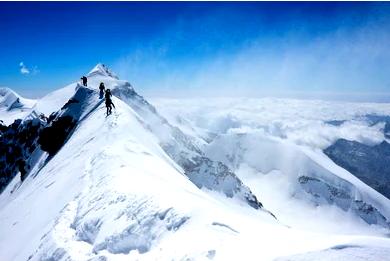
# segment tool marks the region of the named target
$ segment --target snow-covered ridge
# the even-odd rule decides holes
[[[151,105],[141,96],[136,93],[129,83],[123,85],[114,87],[112,94],[119,98],[125,102],[132,108],[144,119],[147,126],[158,138],[162,147],[165,151],[177,164],[183,168],[186,174],[194,184],[201,188],[205,187],[211,190],[221,191],[229,197],[237,196],[253,207],[257,209],[262,207],[262,205],[253,194],[230,169],[220,162],[214,162],[205,155],[199,147],[199,144],[203,144],[200,140],[185,134],[178,128],[171,125],[168,121],[158,114],[155,108]]]
[[[188,178],[187,170],[180,165],[186,155],[191,158],[202,157],[201,163],[215,164],[201,153],[192,142],[191,138],[187,137],[161,117],[151,105],[134,91],[130,84],[99,73],[89,75],[89,86],[85,87],[76,83],[43,99],[47,104],[38,103],[35,109],[45,108],[48,116],[47,124],[39,133],[38,141],[43,151],[49,152],[49,157],[42,156],[30,166],[31,173],[19,188],[17,175],[0,197],[0,217],[3,221],[0,245],[10,242],[16,246],[18,242],[32,242],[30,246],[20,253],[18,248],[3,254],[5,259],[29,259],[33,260],[70,258],[78,260],[73,248],[66,245],[66,241],[72,240],[86,251],[82,260],[92,255],[98,256],[107,251],[113,255],[122,254],[149,252],[164,234],[176,231],[195,213],[201,211],[186,207],[189,201],[203,207],[213,209],[220,199],[211,204],[207,203],[212,200],[208,194],[198,189]],[[261,204],[245,185],[228,169],[220,165],[217,169],[199,172],[204,178],[198,177],[195,183],[198,187],[205,187],[211,190],[224,193],[242,203],[257,208],[262,208]],[[97,87],[102,80],[118,98],[113,99],[116,109],[115,114],[105,117],[103,100],[99,98]],[[35,220],[30,232],[18,230],[17,236],[10,238],[12,229],[21,229],[8,223],[16,217],[22,225],[31,220]],[[50,113],[50,99],[58,101],[57,94],[72,94],[58,111]],[[131,188],[121,188],[113,184],[125,184],[129,173],[138,173],[136,179],[130,178]],[[176,159],[166,151],[175,146],[174,150],[182,155]],[[275,219],[265,211],[258,214],[273,223]],[[29,215],[31,201],[37,204],[46,203],[35,207],[33,214]],[[101,211],[112,206],[112,217],[107,217],[107,210]],[[167,199],[162,206],[161,193],[166,194]],[[41,209],[51,205],[51,211],[47,212]],[[40,241],[32,240],[36,235],[40,235]],[[117,223],[120,216],[124,216],[122,223]],[[155,180],[150,180],[150,174],[155,175]],[[71,231],[62,230],[70,225]],[[127,212],[121,211],[122,207],[128,208]],[[210,224],[222,224],[209,220]],[[132,219],[139,220],[132,225]],[[69,233],[73,235],[68,238],[64,238]],[[111,229],[116,222],[116,230]],[[215,181],[210,183],[209,176]],[[28,201],[19,201],[27,197]],[[145,183],[138,183],[146,178]],[[169,183],[161,182],[168,179]],[[149,185],[154,189],[148,190]]]
[[[230,130],[229,126],[237,126],[235,121],[215,126],[224,128],[223,134],[203,128],[184,116],[181,122],[187,124],[185,130],[175,121],[163,117],[155,107],[136,92],[129,82],[117,79],[105,66],[97,65],[88,76],[88,87],[74,83],[52,93],[38,101],[30,118],[37,118],[42,111],[48,118],[39,138],[45,152],[37,160],[26,180],[20,185],[18,174],[0,196],[0,250],[0,260],[212,260],[272,260],[281,256],[290,256],[305,252],[328,254],[328,249],[340,249],[344,246],[358,246],[379,261],[387,252],[389,239],[382,236],[389,231],[378,220],[389,215],[388,199],[380,197],[369,188],[336,166],[331,166],[311,150],[270,137],[263,132],[237,132]],[[111,115],[106,116],[104,102],[99,98],[98,89],[100,82],[112,90],[115,109]],[[302,218],[304,225],[298,224],[288,217],[293,211]],[[53,145],[53,137],[62,137],[57,148],[49,151],[46,145]],[[263,197],[267,200],[263,204],[276,215],[276,219],[262,207]],[[360,215],[359,208],[368,212],[366,216]],[[343,193],[328,194],[337,190],[341,188]],[[267,187],[275,190],[273,194],[267,192]],[[348,193],[348,198],[338,196]],[[382,249],[377,254],[373,249]],[[302,207],[306,203],[311,207]]]

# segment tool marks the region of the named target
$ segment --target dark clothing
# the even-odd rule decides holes
[[[110,91],[109,90],[108,88],[105,92],[105,99],[108,100],[106,99],[111,99],[112,95]]]
[[[102,99],[104,95],[104,93],[105,87],[103,83],[101,83],[99,87],[100,92],[99,93],[99,98]]]
[[[84,76],[82,77],[81,78],[83,85],[83,86],[87,86],[87,77]]]
[[[108,107],[112,105],[113,104],[111,99],[106,99],[105,101],[106,107]]]
[[[111,99],[112,95],[109,88],[105,92],[105,102],[107,110],[107,115],[111,114],[112,112],[112,107],[114,107],[115,109],[115,107]]]
[[[116,108],[115,107],[111,99],[106,99],[106,102],[105,102],[107,110],[107,115],[111,114],[112,112],[112,107]]]

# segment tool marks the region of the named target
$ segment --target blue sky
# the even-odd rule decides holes
[[[104,62],[123,78],[129,80],[141,94],[157,96],[260,96],[323,97],[368,100],[390,100],[390,3],[324,3],[292,2],[284,3],[206,2],[196,3],[167,2],[163,3],[151,2],[27,2],[0,2],[0,86],[7,86],[26,96],[37,97],[79,79],[81,75],[85,74],[98,62]]]

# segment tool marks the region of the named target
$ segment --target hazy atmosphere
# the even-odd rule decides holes
[[[205,96],[261,97],[266,96],[356,100],[363,101],[390,101],[390,73],[390,3],[194,3],[140,3],[44,3],[35,3],[0,3],[0,16],[1,41],[0,86],[9,87],[28,97],[36,98],[79,78],[99,62],[105,63],[123,78],[129,80],[143,95],[168,97]]]
[[[92,2],[0,2],[0,261],[60,261],[197,260],[228,261],[232,260],[265,261],[390,261],[390,3],[384,2]]]

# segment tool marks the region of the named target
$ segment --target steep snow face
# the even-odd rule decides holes
[[[6,126],[10,124],[16,119],[22,119],[30,113],[32,108],[36,102],[35,100],[27,99],[22,97],[10,89],[8,88],[0,88],[0,118]]]
[[[183,168],[187,176],[200,188],[204,187],[208,189],[222,192],[229,197],[236,197],[241,199],[253,207],[257,209],[262,207],[262,205],[253,194],[248,187],[244,185],[238,177],[222,163],[214,162],[204,155],[200,147],[206,143],[201,139],[184,134],[180,129],[172,126],[166,119],[159,115],[155,108],[150,104],[141,96],[137,94],[131,84],[126,81],[120,80],[103,65],[98,64],[88,75],[88,88],[96,90],[102,81],[107,89],[111,89],[113,95],[119,98],[132,108],[144,121],[146,126],[158,139],[160,145],[164,150],[179,166]],[[62,91],[56,91],[59,93],[65,93],[73,87],[71,84]],[[54,96],[56,98],[57,92]],[[38,103],[39,107],[41,103]]]
[[[205,144],[199,139],[186,135],[178,128],[172,126],[162,117],[157,112],[154,107],[150,105],[147,101],[137,94],[129,84],[116,87],[113,91],[113,94],[120,98],[133,108],[142,118],[146,119],[148,128],[159,138],[162,147],[168,155],[180,165],[184,169],[186,174],[194,184],[201,188],[205,187],[211,190],[221,191],[229,197],[237,196],[256,209],[263,206],[252,193],[230,169],[220,162],[214,162],[204,155],[199,146]]]

